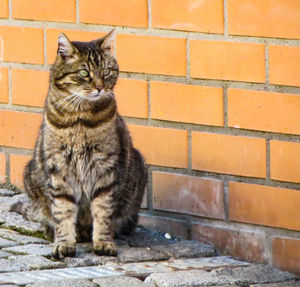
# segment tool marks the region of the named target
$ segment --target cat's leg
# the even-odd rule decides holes
[[[113,184],[109,187],[103,188],[99,188],[94,191],[91,203],[91,209],[93,221],[93,237],[92,235],[93,242],[94,252],[99,255],[109,255],[113,256],[117,254],[117,248],[113,240],[113,217],[114,207],[113,195],[116,188]]]
[[[51,198],[51,209],[52,217],[54,224],[54,246],[52,250],[52,256],[55,258],[62,258],[68,256],[74,256],[76,251],[76,223],[78,207],[77,206],[73,191],[69,185],[58,175],[52,175],[48,187]]]

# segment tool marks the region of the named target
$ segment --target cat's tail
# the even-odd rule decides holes
[[[23,216],[25,220],[37,222],[41,222],[42,218],[40,213],[34,206],[31,202],[25,201],[19,201],[11,206],[10,210],[11,212],[15,212]]]

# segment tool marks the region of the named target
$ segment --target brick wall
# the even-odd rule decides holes
[[[0,0],[0,180],[22,186],[22,170],[31,155],[41,119],[42,106],[47,92],[48,70],[55,57],[58,34],[63,31],[73,40],[89,40],[99,37],[117,25],[117,34],[114,49],[121,71],[116,93],[120,112],[126,118],[136,146],[143,152],[149,165],[149,185],[143,205],[141,224],[182,236],[213,243],[221,253],[259,262],[269,262],[278,267],[300,274],[300,68],[300,0],[130,0],[63,0]]]

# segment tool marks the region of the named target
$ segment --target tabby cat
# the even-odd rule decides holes
[[[51,69],[49,91],[46,100],[43,121],[36,144],[33,158],[27,165],[24,172],[24,184],[26,192],[30,199],[30,204],[19,206],[19,211],[29,219],[42,222],[48,237],[54,237],[54,246],[51,253],[54,258],[62,258],[66,256],[74,256],[76,242],[92,239],[94,252],[99,255],[116,255],[117,250],[113,239],[116,234],[123,233],[130,233],[134,228],[137,222],[138,212],[144,193],[147,177],[147,171],[142,157],[138,150],[133,148],[131,138],[125,123],[118,113],[113,90],[118,78],[119,69],[116,61],[111,52],[111,46],[114,30],[102,38],[88,42],[71,42],[64,34],[60,34],[58,41],[58,50],[56,60]]]

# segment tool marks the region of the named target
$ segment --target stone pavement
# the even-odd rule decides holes
[[[0,287],[14,287],[18,286],[35,287],[119,287],[178,287],[203,286],[234,287],[238,286],[249,287],[300,287],[300,279],[289,273],[284,272],[267,265],[253,264],[237,260],[227,256],[217,256],[216,252],[212,246],[195,241],[179,240],[170,236],[151,231],[139,226],[132,236],[124,236],[117,241],[118,247],[118,257],[98,256],[93,254],[91,243],[77,244],[76,257],[58,261],[51,258],[51,243],[42,238],[42,229],[39,224],[26,221],[18,214],[9,211],[12,204],[19,200],[26,200],[25,195],[17,195],[11,191],[0,189]]]

